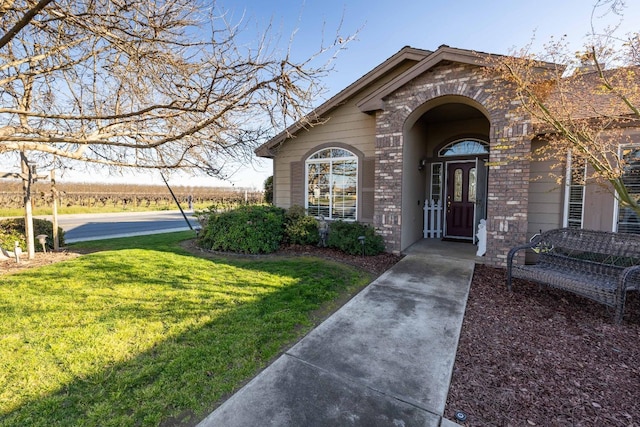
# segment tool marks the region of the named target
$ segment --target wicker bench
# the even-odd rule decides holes
[[[640,235],[565,228],[547,231],[535,237],[530,243],[510,249],[507,260],[507,289],[512,290],[512,278],[520,278],[568,291],[590,299],[615,309],[615,322],[620,323],[623,317],[626,293],[633,290],[640,291]],[[538,261],[534,264],[520,264],[513,261],[518,252],[528,249],[538,253]]]

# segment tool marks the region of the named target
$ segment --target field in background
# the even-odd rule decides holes
[[[57,183],[58,194],[58,214],[119,212],[126,211],[167,210],[178,209],[166,186],[154,185],[78,183]],[[228,209],[243,204],[254,204],[263,202],[263,193],[254,189],[219,187],[173,186],[171,188],[179,201],[183,209],[193,209],[200,210],[213,206],[219,209]],[[23,198],[21,182],[16,180],[0,180],[0,217],[17,216],[23,215]],[[32,200],[34,215],[52,215],[52,194],[50,182],[36,182],[33,187]]]

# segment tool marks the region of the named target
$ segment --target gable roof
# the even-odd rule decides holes
[[[630,66],[604,70],[601,75],[598,71],[578,72],[556,82],[549,95],[545,100],[549,109],[556,115],[564,120],[575,120],[599,118],[603,118],[608,121],[636,116],[633,106],[640,106],[640,66]],[[605,82],[611,85],[610,89],[606,86]]]
[[[414,65],[356,103],[357,107],[364,113],[370,113],[383,108],[383,99],[396,90],[440,63],[446,61],[481,66],[490,66],[489,57],[498,57],[502,55],[491,54],[441,45],[436,51],[431,51],[413,48],[409,46],[404,47],[394,55],[314,110],[304,118],[295,123],[256,149],[255,153],[262,157],[273,158],[274,154],[271,149],[278,146],[301,130],[309,127],[315,120],[316,124],[322,116],[343,103],[348,99],[397,67],[411,60]],[[556,64],[539,62],[540,68],[556,67]]]
[[[281,144],[301,130],[307,128],[310,120],[320,117],[339,106],[356,93],[362,90],[399,66],[409,61],[417,64],[432,53],[431,51],[405,46],[395,54],[344,89],[326,101],[306,116],[306,118],[298,121],[268,141],[257,148],[255,152],[258,156],[272,158],[271,149]]]
[[[358,108],[364,112],[369,112],[382,109],[383,105],[382,99],[404,85],[433,67],[443,61],[450,61],[459,63],[483,66],[487,66],[488,62],[484,58],[489,54],[480,54],[474,51],[456,48],[452,48],[446,45],[441,45],[438,49],[415,66],[397,78],[389,82],[357,103]]]

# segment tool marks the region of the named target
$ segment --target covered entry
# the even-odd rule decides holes
[[[405,130],[403,189],[403,218],[402,225],[403,247],[423,238],[445,238],[473,242],[480,219],[486,219],[488,174],[487,162],[489,155],[489,122],[483,108],[473,100],[458,96],[447,96],[430,101],[412,114],[413,123]],[[419,159],[417,170],[411,171],[411,160]]]

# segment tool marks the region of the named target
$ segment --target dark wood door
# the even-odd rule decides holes
[[[455,237],[472,238],[474,226],[474,212],[476,193],[476,167],[475,162],[470,162],[466,163],[449,163],[447,166],[447,184],[446,207],[446,237]]]

